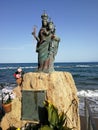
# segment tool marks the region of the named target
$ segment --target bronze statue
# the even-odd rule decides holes
[[[56,36],[55,31],[55,27],[52,21],[50,20],[48,20],[48,16],[44,11],[44,15],[43,13],[41,17],[42,19],[42,26],[38,34],[38,36],[36,36],[36,32],[35,28],[33,32],[32,33],[32,34],[35,38],[37,41],[36,51],[38,54],[38,71],[44,72],[48,72],[46,73],[54,71],[54,63],[55,57],[57,53],[60,40],[60,38]]]

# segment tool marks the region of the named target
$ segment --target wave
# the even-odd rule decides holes
[[[76,65],[76,67],[80,68],[91,67],[93,66],[87,65]]]
[[[98,90],[81,90],[77,92],[77,94],[79,98],[79,111],[80,115],[84,116],[85,114],[85,98],[87,98],[89,102],[90,107],[93,115],[93,117],[98,118],[98,114],[95,113],[98,113]]]
[[[94,68],[98,67],[98,63],[54,63],[54,67],[57,68],[63,68],[61,69],[66,68],[70,68],[68,69],[73,68],[83,68],[96,67]],[[18,64],[13,63],[11,64],[0,64],[0,70],[7,69],[17,69],[17,66],[24,68],[22,69],[36,68],[37,68],[37,63],[32,63],[34,64],[28,63],[16,63]]]
[[[93,77],[89,78],[89,79],[98,81],[98,77]]]
[[[80,97],[97,97],[98,99],[98,90],[81,90],[77,92],[77,95]]]
[[[94,64],[89,64],[91,65],[85,64],[79,64],[75,66],[78,68],[85,68],[94,67],[98,67],[98,65]]]
[[[19,67],[11,67],[7,66],[9,67],[0,67],[0,70],[5,70],[9,69],[10,70],[17,69]],[[63,66],[59,65],[61,66],[54,66],[54,68],[61,69],[70,68],[74,68],[71,66]],[[34,68],[33,69],[38,67],[36,66],[24,66],[26,67],[19,66],[23,69],[30,69]]]
[[[19,68],[17,67],[0,67],[0,70],[5,70],[9,69],[10,70]],[[27,66],[23,67],[20,68],[24,69],[28,69],[37,68],[37,66]]]
[[[82,65],[84,64],[78,65],[66,65],[65,63],[65,66],[63,65],[64,66],[60,65],[55,66],[55,68],[93,68],[91,67],[97,68],[98,66],[98,65]]]

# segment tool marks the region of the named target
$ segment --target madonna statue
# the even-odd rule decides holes
[[[55,57],[57,53],[60,40],[60,39],[55,33],[55,29],[56,31],[54,24],[51,20],[48,20],[48,16],[45,12],[44,15],[43,13],[41,17],[42,21],[42,26],[40,30],[39,31],[38,36],[36,36],[36,30],[34,27],[34,32],[33,30],[32,34],[37,41],[36,50],[36,51],[38,54],[38,72],[44,72],[48,73],[54,71],[54,63]]]

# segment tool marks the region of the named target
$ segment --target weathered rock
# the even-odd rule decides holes
[[[73,130],[80,130],[80,120],[78,110],[78,103],[77,90],[72,76],[71,73],[67,72],[61,72],[45,73],[37,73],[29,72],[31,73],[26,73],[23,78],[23,80],[21,88],[24,90],[46,90],[46,98],[53,104],[57,107],[59,112],[65,112],[67,116],[67,123],[68,127],[73,128]],[[26,123],[26,121],[21,121],[21,94],[19,86],[13,90],[16,92],[17,97],[12,103],[12,111],[8,113],[4,116],[2,120],[1,125],[3,129],[4,130],[6,130],[10,125],[14,125],[16,127],[20,127]]]

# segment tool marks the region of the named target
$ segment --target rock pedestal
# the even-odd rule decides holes
[[[80,121],[78,109],[78,103],[77,90],[75,84],[75,83],[71,74],[72,73],[66,72],[61,72],[43,73],[38,73],[30,72],[25,74],[24,73],[23,81],[21,87],[21,89],[26,90],[46,90],[46,99],[50,101],[54,106],[58,108],[58,111],[59,113],[62,112],[66,113],[67,117],[67,126],[74,129],[71,130],[80,130]],[[20,127],[26,123],[26,121],[22,121],[21,118],[21,95],[20,88],[19,86],[14,89],[14,90],[17,96],[16,99],[13,100],[12,105],[12,111],[6,114],[5,115],[2,120],[1,122],[1,126],[3,130],[5,130],[9,128],[12,125],[16,127]]]

